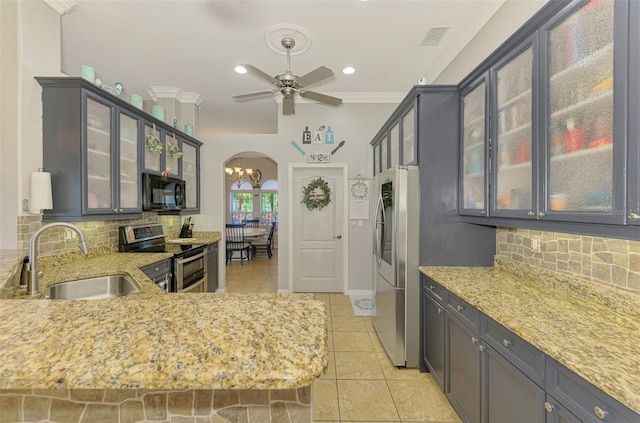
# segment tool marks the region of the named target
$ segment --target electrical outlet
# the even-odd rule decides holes
[[[75,231],[68,229],[69,230],[65,230],[64,237],[65,242],[75,240],[77,240],[77,234]]]
[[[539,237],[532,237],[531,240],[531,247],[533,252],[536,253],[540,253],[541,251],[540,242],[541,242]]]

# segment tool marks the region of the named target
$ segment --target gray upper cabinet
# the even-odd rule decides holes
[[[142,212],[141,177],[143,170],[158,173],[168,169],[172,175],[182,178],[184,165],[187,184],[187,213],[199,212],[199,150],[201,143],[175,130],[164,123],[80,78],[58,77],[36,77],[42,87],[43,119],[43,163],[46,171],[51,172],[54,209],[44,211],[43,221],[72,221],[122,219],[138,218]],[[160,152],[152,152],[145,138],[152,132],[157,135],[161,148]],[[176,149],[168,148],[172,143]]]
[[[459,212],[467,222],[574,232],[608,236],[638,238],[640,232],[626,230],[622,225],[640,223],[640,146],[640,128],[628,118],[640,112],[638,82],[628,76],[640,72],[639,48],[640,44],[640,7],[637,2],[626,0],[575,0],[550,2],[501,46],[461,83],[463,116],[461,139],[461,179]],[[473,143],[480,130],[477,126],[480,119],[464,109],[481,102],[479,94],[483,83],[488,84],[488,110],[483,144]],[[473,180],[487,178],[485,185]],[[478,151],[484,147],[482,158],[478,159]]]
[[[461,214],[486,216],[488,209],[488,150],[488,124],[489,120],[488,107],[488,88],[487,75],[484,75],[462,91],[461,96],[461,120],[462,128],[461,132],[462,140],[461,152],[462,158],[460,179],[462,186],[460,190],[459,209]]]
[[[374,159],[373,163],[374,169],[373,174],[377,175],[379,172],[395,166],[412,165],[418,165],[417,128],[416,111],[418,102],[417,98],[417,94],[410,93],[394,113],[390,119],[372,142],[373,147]]]
[[[491,69],[491,112],[496,118],[491,121],[492,144],[496,149],[491,156],[492,164],[492,182],[493,192],[490,211],[490,216],[501,216],[530,218],[535,217],[537,171],[533,141],[537,135],[534,124],[534,115],[537,96],[534,89],[537,85],[534,81],[534,54],[537,46],[534,39],[529,39]]]

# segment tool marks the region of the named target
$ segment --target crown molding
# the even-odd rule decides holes
[[[324,92],[321,94],[324,94],[340,98],[342,99],[343,103],[378,104],[388,103],[389,104],[396,104],[401,102],[406,97],[407,93],[405,92]],[[295,102],[302,104],[307,103],[312,104],[316,104],[319,102],[312,100],[308,100],[296,94]],[[283,100],[283,96],[281,95],[274,98],[277,104],[281,104]]]
[[[154,102],[157,102],[161,98],[168,98],[175,99],[181,103],[200,105],[205,101],[199,93],[189,92],[184,92],[179,88],[171,86],[151,86],[147,92]]]
[[[77,0],[44,0],[44,2],[54,9],[61,15],[67,14],[72,12],[76,10],[77,4]]]

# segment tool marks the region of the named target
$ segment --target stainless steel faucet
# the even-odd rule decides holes
[[[42,227],[31,236],[29,243],[29,258],[30,282],[27,287],[27,293],[33,295],[37,294],[39,291],[39,283],[38,279],[44,274],[38,271],[37,260],[37,256],[38,252],[37,247],[38,240],[41,234],[50,228],[59,227],[65,227],[70,229],[77,233],[79,237],[79,241],[78,246],[83,254],[87,254],[89,250],[88,244],[83,231],[77,226],[73,224],[64,222],[55,222]]]

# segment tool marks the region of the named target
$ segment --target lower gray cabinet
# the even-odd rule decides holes
[[[440,386],[444,391],[445,371],[445,316],[446,312],[443,306],[435,301],[426,290],[426,286],[423,284],[423,291],[421,294],[421,312],[422,320],[421,343],[422,359],[421,368],[424,370],[428,369]]]
[[[486,400],[484,404],[483,417],[483,423],[522,423],[545,422],[545,391],[537,385],[495,350],[489,346],[483,346],[484,351],[483,358],[483,372],[485,396]]]
[[[556,400],[551,396],[547,394],[547,400],[545,403],[545,407],[547,415],[546,423],[584,423],[572,414]]]
[[[218,261],[219,257],[218,246],[218,242],[207,245],[207,292],[216,292],[219,286],[218,279]]]
[[[478,335],[473,332],[465,325],[455,318],[449,312],[445,316],[446,337],[448,341],[446,360],[446,395],[457,412],[465,423],[481,423],[481,354]]]

